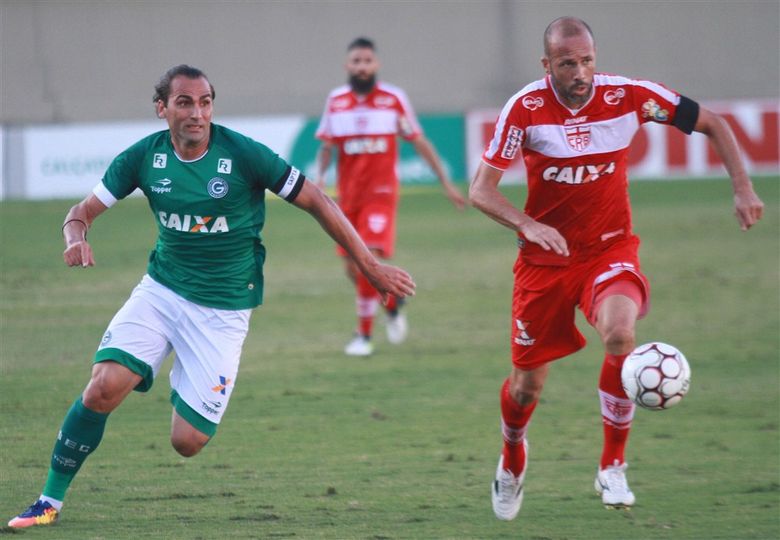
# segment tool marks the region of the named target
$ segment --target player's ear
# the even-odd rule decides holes
[[[165,110],[164,112],[165,107],[164,103],[162,100],[158,100],[155,105],[156,111],[158,118],[163,119],[165,118]]]
[[[546,56],[541,58],[541,62],[543,67],[546,74],[550,74],[550,64],[549,60]]]

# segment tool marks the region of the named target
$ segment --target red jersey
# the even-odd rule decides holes
[[[525,211],[531,218],[557,229],[566,240],[572,257],[603,249],[614,241],[632,236],[631,213],[628,194],[627,161],[629,144],[642,123],[650,121],[674,125],[690,134],[698,114],[698,106],[690,100],[656,83],[597,73],[593,81],[593,92],[589,101],[578,110],[568,109],[559,99],[548,76],[530,84],[509,99],[498,119],[494,135],[483,155],[483,162],[504,171],[518,153],[522,153],[527,171],[528,189]],[[539,245],[527,242],[520,236],[523,258],[531,264],[566,265],[570,259],[543,250]],[[683,114],[676,118],[681,109]]]
[[[328,96],[322,118],[316,133],[318,139],[334,143],[338,147],[337,186],[339,204],[345,212],[354,211],[378,197],[397,200],[399,185],[396,167],[398,150],[396,136],[400,135],[407,140],[413,140],[421,134],[421,129],[410,103],[402,89],[379,81],[370,93],[364,96],[358,95],[347,85],[336,88]]]

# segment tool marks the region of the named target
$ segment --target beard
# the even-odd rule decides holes
[[[360,94],[368,94],[374,87],[376,83],[376,76],[377,75],[373,74],[366,78],[362,78],[358,76],[354,75],[350,75],[348,81],[350,86],[355,93]]]

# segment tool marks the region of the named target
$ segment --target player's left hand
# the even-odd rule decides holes
[[[445,186],[446,195],[450,201],[458,210],[462,210],[466,207],[467,203],[466,198],[462,194],[458,188],[451,183],[450,183]]]
[[[735,214],[741,229],[745,232],[761,219],[763,215],[764,204],[751,187],[735,192],[734,198]]]
[[[369,271],[364,272],[366,276],[371,283],[379,292],[382,297],[383,303],[387,302],[390,294],[399,298],[404,298],[410,296],[414,296],[416,285],[411,276],[404,270],[395,266],[379,263]]]

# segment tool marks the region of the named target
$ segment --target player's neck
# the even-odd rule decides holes
[[[177,141],[173,136],[171,140],[176,154],[181,161],[194,161],[200,158],[208,151],[210,138],[208,137],[203,141],[199,142],[196,144],[188,144],[183,141]]]

